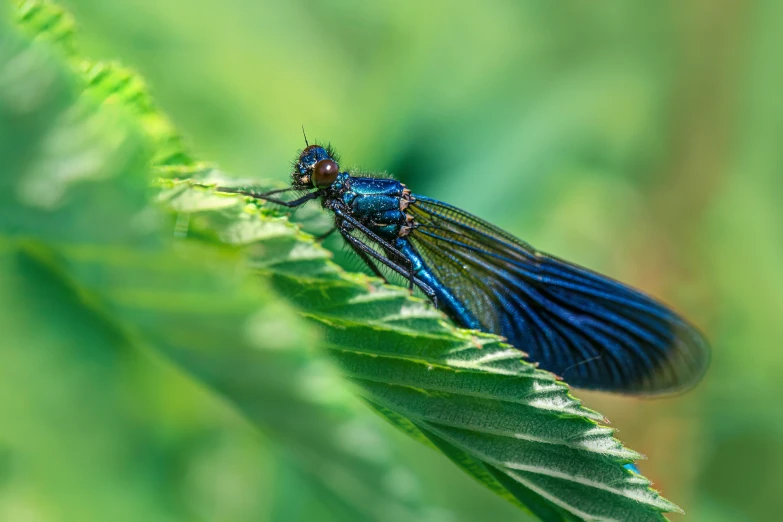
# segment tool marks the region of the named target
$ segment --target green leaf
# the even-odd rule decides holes
[[[235,249],[183,241],[172,235],[164,216],[149,203],[150,144],[161,145],[145,124],[142,107],[136,112],[109,100],[127,99],[124,89],[138,82],[100,83],[102,96],[95,96],[95,83],[87,83],[49,47],[27,43],[4,29],[0,46],[0,149],[4,162],[0,207],[0,319],[6,343],[0,363],[2,438],[54,520],[161,520],[186,518],[171,515],[158,495],[148,492],[154,472],[140,464],[125,472],[134,450],[142,451],[133,423],[141,389],[128,397],[122,392],[128,381],[123,364],[129,357],[154,358],[149,349],[165,354],[176,364],[197,376],[204,389],[224,394],[249,419],[286,447],[287,461],[295,463],[315,494],[343,518],[375,521],[426,518],[431,511],[415,487],[412,493],[394,488],[389,479],[401,471],[396,458],[374,421],[347,391],[334,368],[312,349],[317,342],[312,330],[260,280],[249,276]],[[299,493],[297,503],[306,500],[308,490]]]
[[[79,55],[76,44],[75,23],[71,15],[56,4],[34,0],[22,0],[19,4],[16,14],[17,25],[34,40],[52,44],[62,51],[83,81],[84,94],[106,105],[119,108],[135,118],[135,123],[144,133],[149,142],[153,144],[154,155],[151,161],[155,165],[188,165],[193,163],[180,135],[166,116],[156,105],[141,77],[132,70],[117,63],[92,62]]]
[[[247,417],[290,448],[301,469],[329,493],[333,507],[367,521],[421,518],[426,506],[389,488],[386,478],[395,471],[394,460],[354,408],[330,367],[312,347],[319,343],[365,401],[399,428],[435,447],[487,487],[545,520],[662,520],[664,512],[679,510],[649,487],[648,481],[622,467],[640,456],[622,446],[597,413],[583,407],[555,377],[522,360],[522,353],[493,336],[456,329],[425,301],[362,275],[345,273],[330,261],[330,254],[274,210],[239,196],[215,193],[211,185],[237,183],[213,168],[192,164],[179,139],[134,75],[117,66],[81,66],[79,82],[61,73],[57,85],[45,80],[52,66],[38,62],[40,53],[24,53],[31,66],[7,73],[15,55],[2,56],[0,86],[4,161],[9,165],[1,196],[4,264],[10,275],[0,289],[6,301],[2,325],[30,324],[29,312],[43,313],[43,302],[73,312],[74,331],[98,332],[90,342],[93,351],[111,353],[119,346],[160,351],[188,374],[231,401]],[[49,423],[71,433],[50,408],[41,408],[29,430],[7,430],[10,449],[30,456],[44,448],[53,451],[54,443],[27,436]],[[23,362],[7,368],[29,368],[27,383],[50,368],[33,364],[48,353],[28,349],[47,343],[10,326],[14,341],[7,355]],[[65,27],[53,41],[68,41],[69,24],[43,23],[47,13],[26,3],[25,25],[45,37],[51,27]],[[147,202],[147,165],[158,165],[158,202],[173,215],[167,225]],[[44,293],[31,309],[16,281],[42,281],[64,295],[49,300]],[[68,325],[54,322],[35,334],[69,337]],[[6,401],[4,410],[11,418],[13,403]],[[52,390],[69,386],[55,381]]]
[[[62,50],[69,59],[78,62],[78,58],[75,40],[75,22],[72,16],[62,8],[53,3],[33,0],[17,0],[16,21],[18,26],[33,40],[53,44]]]

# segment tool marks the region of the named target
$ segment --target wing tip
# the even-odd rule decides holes
[[[708,370],[711,363],[712,355],[711,347],[705,336],[693,326],[683,321],[673,331],[673,341],[670,352],[666,358],[662,359],[655,370],[640,381],[619,392],[632,393],[651,397],[674,396],[685,393],[693,389],[702,381]]]

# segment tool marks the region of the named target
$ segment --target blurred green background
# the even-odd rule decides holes
[[[287,180],[290,161],[302,145],[301,124],[312,140],[330,141],[342,155],[344,165],[391,172],[416,191],[454,204],[503,227],[543,249],[631,283],[667,301],[706,331],[713,344],[713,364],[704,382],[692,393],[656,401],[576,393],[611,420],[624,444],[650,457],[639,467],[667,497],[682,507],[691,521],[779,520],[783,485],[783,349],[783,145],[783,61],[783,4],[777,2],[706,1],[680,2],[563,1],[559,2],[416,2],[207,0],[69,0],[62,2],[76,17],[83,54],[96,59],[117,59],[143,73],[161,107],[167,111],[199,157],[214,161],[238,176]],[[134,420],[162,428],[169,446],[156,448],[178,478],[157,478],[145,487],[168,487],[181,520],[322,520],[325,515],[316,498],[290,511],[302,480],[289,471],[282,457],[227,405],[157,363],[146,361],[124,386],[146,390],[154,407]],[[383,430],[427,489],[432,503],[449,509],[433,513],[433,520],[527,520],[524,514],[469,479],[441,456],[384,425]],[[24,493],[7,486],[0,497],[4,520],[34,520]],[[13,465],[0,458],[0,471]]]

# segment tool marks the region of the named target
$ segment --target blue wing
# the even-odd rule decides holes
[[[538,251],[496,227],[452,206],[417,195],[416,200],[409,208],[418,224],[409,237],[429,268],[470,310],[485,330],[506,337],[510,343],[529,354],[531,360],[577,387],[628,393],[654,394],[681,391],[698,383],[710,362],[709,344],[698,331],[673,311],[652,298],[617,281]]]

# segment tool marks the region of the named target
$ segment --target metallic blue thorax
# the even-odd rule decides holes
[[[400,232],[407,222],[403,197],[405,190],[404,185],[394,179],[353,177],[346,173],[341,173],[332,187],[341,192],[340,198],[348,207],[354,217],[363,222],[372,230],[387,241],[393,242],[400,236]]]

